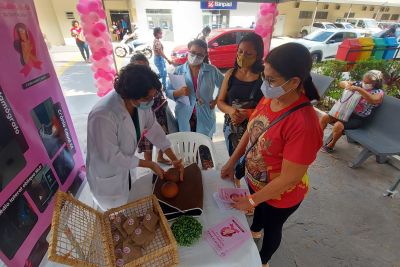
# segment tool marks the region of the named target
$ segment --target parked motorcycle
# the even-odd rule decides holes
[[[149,59],[151,58],[153,53],[152,50],[151,46],[139,40],[138,41],[137,34],[130,34],[126,33],[120,43],[114,48],[115,55],[122,58],[128,55],[132,55],[136,53],[140,53],[143,54]]]

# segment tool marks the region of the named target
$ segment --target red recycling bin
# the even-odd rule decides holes
[[[339,47],[336,55],[336,59],[348,62],[355,62],[357,61],[360,54],[361,46],[358,39],[354,38],[356,39],[346,39],[341,43]]]

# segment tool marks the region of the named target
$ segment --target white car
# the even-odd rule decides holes
[[[383,29],[379,28],[377,21],[375,19],[367,18],[350,18],[346,21],[352,24],[357,28],[362,29],[364,29],[368,35],[372,35],[378,33]]]
[[[366,36],[368,32],[366,30],[354,27],[354,25],[348,22],[335,22],[334,25],[339,29],[349,29],[355,32],[357,32],[362,36]]]
[[[305,36],[315,31],[323,29],[335,29],[336,27],[333,23],[327,22],[314,22],[312,25],[308,26],[304,26],[302,27],[300,32],[302,36]]]
[[[329,30],[322,30],[316,31],[300,39],[296,39],[295,42],[302,44],[310,51],[313,61],[314,62],[319,62],[323,60],[331,59],[335,58],[339,46],[343,40],[350,38],[356,38],[361,37],[360,33],[356,32],[352,30],[338,29],[331,29]]]

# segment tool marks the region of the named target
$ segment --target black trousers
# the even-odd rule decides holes
[[[263,264],[267,264],[280,245],[282,237],[282,231],[283,225],[291,214],[295,212],[301,203],[293,207],[287,208],[277,208],[267,204],[268,203],[264,202],[255,207],[253,222],[250,228],[252,232],[258,232],[264,229],[264,235],[263,240],[262,247],[260,251],[260,256]],[[249,192],[254,193],[251,187]]]

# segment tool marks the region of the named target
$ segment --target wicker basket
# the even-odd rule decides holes
[[[49,248],[49,259],[52,261],[75,266],[116,266],[116,259],[115,257],[111,232],[110,215],[123,214],[127,216],[135,214],[142,217],[150,207],[160,217],[160,226],[156,231],[156,235],[152,242],[143,251],[143,256],[135,260],[124,265],[125,266],[177,266],[179,260],[178,255],[177,244],[175,240],[164,215],[155,196],[151,195],[117,208],[111,209],[104,213],[104,214],[82,203],[68,194],[60,191],[56,193],[56,200],[53,214],[51,230],[51,238]]]

